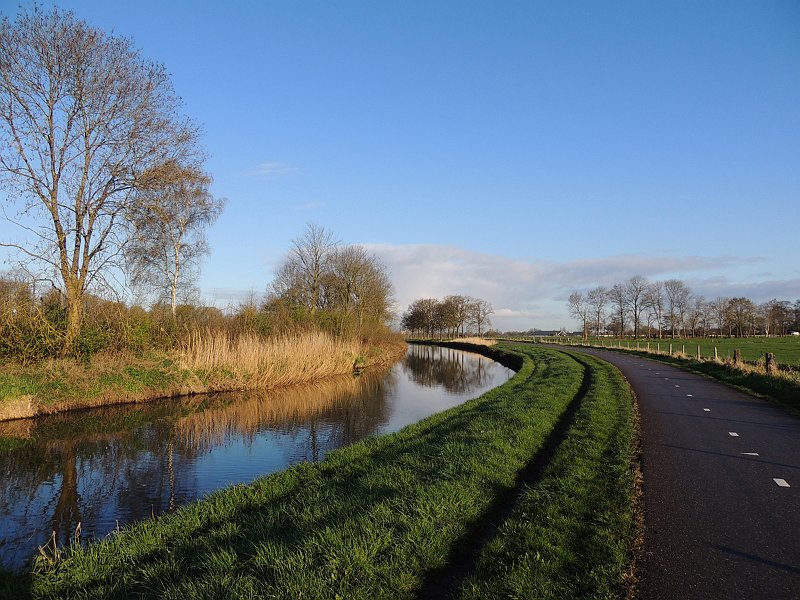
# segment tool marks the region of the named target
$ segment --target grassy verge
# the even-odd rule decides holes
[[[540,497],[550,499],[565,518],[545,526],[557,539],[569,540],[572,557],[539,574],[555,590],[577,578],[582,584],[562,589],[598,589],[613,594],[621,591],[630,534],[630,395],[599,362],[582,359],[586,364],[549,348],[515,347],[511,359],[522,364],[514,379],[479,398],[385,437],[369,439],[329,454],[323,463],[300,465],[245,486],[235,486],[160,519],[140,523],[87,548],[67,550],[57,562],[38,560],[31,574],[10,581],[8,591],[36,597],[93,598],[157,597],[162,598],[415,598],[431,573],[446,566],[460,542],[486,526],[499,499],[520,489],[520,474],[536,457],[549,456]],[[519,564],[532,571],[540,570],[540,556],[558,551],[535,538],[512,541],[505,556],[482,559],[489,564]],[[479,569],[470,586],[498,578]],[[560,423],[564,425],[565,440],[552,438]],[[586,458],[573,466],[566,464],[585,454]],[[524,488],[523,499],[538,487]],[[574,536],[566,530],[577,525]]]
[[[7,364],[0,367],[0,421],[105,405],[136,402],[206,392],[272,388],[316,381],[329,377],[353,372],[354,366],[371,366],[393,360],[405,350],[405,344],[394,342],[365,344],[361,341],[337,340],[323,334],[312,333],[297,336],[264,340],[245,336],[233,340],[221,335],[195,338],[179,353],[165,353],[96,355],[86,363],[72,360],[52,360],[33,366]]]
[[[581,356],[591,370],[592,382],[566,438],[560,445],[538,481],[526,486],[513,512],[500,528],[496,536],[483,550],[474,573],[460,585],[460,598],[619,598],[625,595],[625,574],[631,562],[631,542],[635,534],[635,522],[631,500],[634,486],[634,474],[630,467],[633,460],[631,440],[634,433],[632,396],[627,384],[614,368],[593,357]]]

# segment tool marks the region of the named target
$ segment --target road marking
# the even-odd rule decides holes
[[[678,388],[681,386],[677,384],[676,383],[674,387]]]
[[[728,432],[730,436],[735,437],[739,437],[739,434],[735,432]]]
[[[693,395],[691,394],[687,394],[687,397],[693,397]]]
[[[739,454],[742,454],[740,455],[753,456],[759,456],[759,454],[755,452],[744,452]]]
[[[711,409],[707,408],[702,409],[706,412],[711,412]]]
[[[783,487],[790,487],[790,486],[786,480],[784,479],[777,478],[773,478],[773,480],[778,486]]]

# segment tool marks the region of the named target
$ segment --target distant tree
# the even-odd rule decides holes
[[[279,268],[273,281],[272,290],[274,295],[288,300],[294,304],[305,307],[312,317],[323,306],[323,284],[325,275],[329,270],[330,264],[338,245],[332,233],[315,224],[308,224],[302,236],[294,239],[285,260]]]
[[[628,297],[625,288],[622,284],[616,284],[609,290],[609,299],[615,311],[615,317],[619,327],[619,336],[623,337],[625,333],[625,318],[628,311]]]
[[[590,314],[591,309],[586,297],[581,293],[577,291],[571,293],[568,299],[568,308],[570,316],[576,319],[582,326],[582,333],[584,341],[588,339],[588,325],[591,313]]]
[[[780,301],[775,298],[763,304],[761,308],[764,314],[766,331],[767,334],[778,335],[784,335],[788,332],[794,317],[792,304],[788,301]]]
[[[655,320],[658,332],[658,338],[661,339],[663,334],[663,317],[665,308],[665,300],[664,283],[657,281],[649,284],[647,288],[644,300],[646,306]]]
[[[594,330],[596,335],[601,335],[605,317],[605,307],[608,301],[608,290],[602,286],[598,286],[587,293],[587,302],[589,306],[593,320]]]
[[[352,245],[336,249],[330,259],[328,276],[323,278],[324,295],[328,298],[332,308],[351,318],[342,321],[352,321],[360,332],[366,321],[381,323],[387,319],[393,294],[393,288],[385,267],[378,258],[368,253],[364,247],[357,245]]]
[[[744,297],[737,297],[729,299],[726,317],[730,322],[733,329],[736,333],[737,337],[741,337],[753,334],[755,328],[756,306],[752,301]]]
[[[703,321],[704,315],[706,312],[706,301],[702,296],[698,296],[690,299],[686,315],[686,323],[691,333],[691,337],[696,337]]]
[[[131,227],[130,240],[125,251],[127,269],[135,286],[152,290],[169,298],[172,316],[176,319],[179,291],[190,286],[199,267],[199,259],[208,252],[204,229],[214,222],[222,212],[224,201],[213,196],[208,189],[212,178],[195,167],[183,167],[172,165],[173,172],[164,184],[140,191],[141,199],[128,210],[126,215]]]
[[[198,154],[196,127],[177,113],[180,101],[173,91],[166,69],[142,58],[128,39],[112,36],[79,20],[69,11],[35,9],[19,15],[14,23],[5,17],[0,24],[0,174],[8,194],[8,202],[19,208],[19,224],[30,236],[32,241],[1,244],[13,248],[29,260],[57,273],[66,300],[66,325],[62,353],[70,354],[81,329],[84,296],[90,285],[100,283],[118,257],[125,240],[120,223],[125,212],[137,198],[136,190],[153,184],[169,161],[183,162]]]
[[[717,297],[709,303],[709,309],[712,316],[712,320],[716,323],[720,335],[724,335],[725,331],[729,324],[727,319],[728,311],[729,299],[725,297]],[[730,329],[727,334],[731,335]]]
[[[470,303],[470,320],[477,328],[478,337],[483,335],[483,329],[491,325],[490,315],[494,313],[494,310],[492,306],[488,301],[480,299],[472,299]]]
[[[638,275],[630,278],[624,287],[625,301],[628,308],[633,319],[634,327],[634,338],[638,338],[639,332],[639,327],[642,313],[646,305],[646,295],[648,287],[648,282],[645,277]]]
[[[686,313],[688,309],[691,292],[682,280],[675,279],[671,279],[664,282],[664,290],[667,303],[667,308],[671,330],[671,335],[673,339],[676,337],[676,330],[679,331],[684,325]]]
[[[444,298],[442,305],[446,308],[453,337],[460,335],[464,335],[466,327],[470,321],[472,314],[472,304],[473,300],[467,296],[461,295],[449,295]]]

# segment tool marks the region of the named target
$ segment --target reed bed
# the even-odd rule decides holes
[[[234,337],[220,331],[196,333],[189,340],[180,356],[180,367],[196,373],[208,383],[209,391],[222,390],[278,387],[319,380],[330,376],[350,373],[363,362],[364,348],[359,340],[335,338],[321,332],[309,332],[291,336],[281,336],[267,339],[251,334],[245,334]]]
[[[478,337],[468,337],[466,338],[458,338],[457,342],[490,347],[496,345],[497,341],[493,339],[489,339]]]

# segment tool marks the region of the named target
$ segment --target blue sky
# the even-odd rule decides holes
[[[56,3],[96,26],[132,38],[143,55],[166,65],[187,114],[203,125],[215,193],[228,199],[226,211],[208,235],[213,252],[204,263],[200,288],[205,302],[234,306],[248,291],[263,293],[289,244],[310,221],[324,226],[345,243],[361,243],[385,260],[395,284],[399,312],[414,298],[460,293],[488,299],[495,307],[494,324],[501,329],[574,327],[565,310],[569,292],[616,283],[638,274],[654,279],[680,278],[705,297],[745,295],[757,301],[800,298],[800,8],[798,1],[642,2],[304,2],[187,2],[66,0]],[[28,1],[0,0],[3,13],[11,15]]]

